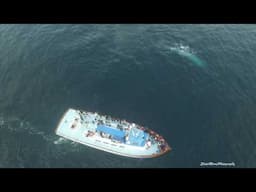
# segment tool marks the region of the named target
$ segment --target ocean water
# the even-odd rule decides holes
[[[57,167],[78,168],[188,168],[200,167],[201,162],[211,162],[234,163],[236,167],[256,167],[256,25],[214,25],[184,24],[180,25],[144,24],[53,24],[49,25],[29,24],[14,24],[10,25],[0,25],[0,167],[35,168],[53,168]],[[114,155],[59,138],[54,131],[61,116],[70,107],[107,114],[149,127],[163,136],[173,149],[170,153],[154,159],[134,159]]]

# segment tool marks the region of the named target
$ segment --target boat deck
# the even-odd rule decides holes
[[[140,158],[144,158],[156,156],[163,154],[159,149],[159,144],[152,139],[149,135],[143,135],[143,131],[136,129],[136,126],[131,128],[123,129],[122,130],[127,137],[124,142],[120,142],[120,141],[102,137],[102,136],[97,130],[98,125],[99,127],[99,122],[104,122],[104,125],[110,126],[113,128],[118,129],[119,124],[117,120],[107,120],[106,117],[99,115],[95,113],[86,112],[78,111],[80,110],[69,109],[64,115],[60,121],[58,126],[56,130],[56,134],[63,137],[82,144],[105,151],[116,154],[131,157]],[[151,146],[147,146],[144,141],[147,139],[151,139]],[[143,141],[142,137],[147,136]],[[130,125],[129,123],[126,125]]]

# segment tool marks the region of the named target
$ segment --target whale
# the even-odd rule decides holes
[[[191,63],[199,67],[205,67],[206,65],[206,63],[201,59],[187,46],[179,45],[181,46],[170,47],[169,49],[173,52],[177,54],[182,57],[186,58],[187,60],[191,61]]]

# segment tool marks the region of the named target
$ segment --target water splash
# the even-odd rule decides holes
[[[59,138],[55,141],[54,142],[55,146],[56,145],[62,144],[67,142],[68,141],[64,138],[61,137]]]
[[[195,51],[192,50],[189,46],[185,46],[181,44],[175,44],[175,46],[171,47],[169,47],[170,50],[175,53],[187,59],[197,66],[200,67],[205,67],[206,65],[207,64],[196,55]]]

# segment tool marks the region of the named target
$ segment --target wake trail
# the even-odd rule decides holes
[[[53,135],[48,135],[44,133],[44,132],[37,129],[33,126],[30,123],[30,122],[22,120],[16,117],[12,117],[6,118],[2,116],[0,116],[0,129],[4,129],[13,132],[25,132],[29,134],[30,135],[38,135],[42,137],[45,141],[49,142],[53,142],[53,140],[55,140],[57,136]]]

